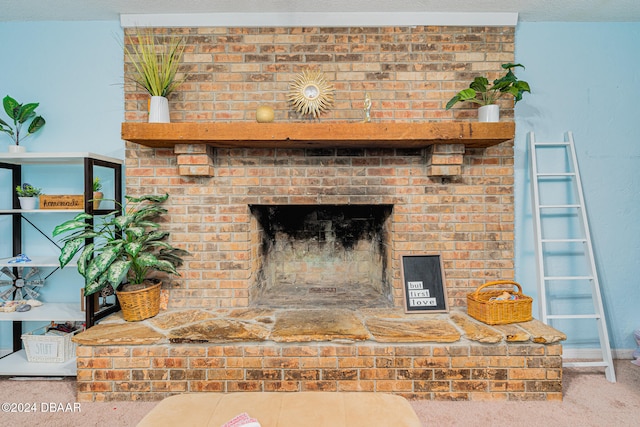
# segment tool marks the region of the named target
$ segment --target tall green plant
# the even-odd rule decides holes
[[[63,245],[59,259],[61,269],[65,266],[80,252],[77,262],[79,272],[85,279],[85,296],[99,291],[109,283],[116,289],[125,280],[132,284],[142,284],[151,272],[158,271],[174,275],[179,275],[176,268],[183,264],[183,256],[190,255],[187,251],[174,247],[166,241],[170,233],[161,229],[161,225],[155,221],[168,212],[161,205],[170,196],[166,194],[162,196],[148,195],[138,197],[126,196],[127,206],[121,211],[115,211],[106,216],[94,218],[93,215],[82,213],[54,228],[53,237],[68,233],[72,233],[62,239]],[[86,239],[93,239],[93,243],[85,244]],[[90,224],[95,219],[96,225]]]
[[[15,145],[19,145],[20,141],[35,133],[45,125],[45,119],[41,116],[37,116],[35,112],[40,103],[34,103],[20,104],[13,98],[8,95],[3,98],[3,106],[6,113],[13,122],[13,127],[6,122],[0,119],[0,131],[6,133],[13,141]],[[26,135],[21,135],[22,126],[30,121]]]
[[[132,79],[152,96],[162,96],[167,97],[183,80],[176,80],[178,69],[184,53],[184,38],[175,36],[171,37],[167,45],[157,45],[153,33],[139,31],[135,36],[127,35],[127,41],[124,45],[125,54],[134,67]]]
[[[482,76],[476,77],[469,87],[459,92],[453,97],[449,101],[446,105],[446,109],[450,109],[458,102],[468,101],[482,106],[494,104],[502,97],[506,95],[510,95],[514,97],[514,105],[521,100],[525,92],[530,92],[530,87],[528,83],[518,79],[513,71],[514,68],[520,67],[525,68],[522,64],[505,63],[501,65],[505,71],[505,75],[498,79],[494,80],[490,87],[488,78]]]

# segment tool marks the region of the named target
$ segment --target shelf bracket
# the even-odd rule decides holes
[[[211,177],[215,176],[214,159],[214,148],[206,144],[183,144],[174,146],[174,152],[177,158],[178,171],[180,176],[200,176]]]

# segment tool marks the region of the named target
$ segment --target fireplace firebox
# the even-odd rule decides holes
[[[250,209],[256,222],[257,242],[254,282],[250,290],[250,303],[254,306],[278,308],[344,307],[352,308],[365,307],[392,307],[393,301],[389,271],[389,225],[392,205],[251,205]]]

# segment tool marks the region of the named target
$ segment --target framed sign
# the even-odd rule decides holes
[[[437,254],[426,254],[422,255],[405,255],[401,257],[404,304],[405,313],[416,312],[448,312],[448,308],[444,274],[444,270],[442,264],[441,256]]]

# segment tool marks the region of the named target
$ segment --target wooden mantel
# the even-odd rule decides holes
[[[515,132],[515,122],[486,123],[472,122],[386,123],[352,123],[344,122],[322,123],[267,123],[245,122],[210,123],[138,123],[128,122],[122,124],[122,139],[149,147],[160,148],[173,147],[180,144],[205,144],[218,148],[371,148],[379,147],[396,148],[419,148],[437,144],[462,144],[471,148],[482,148],[496,145],[514,138]]]

